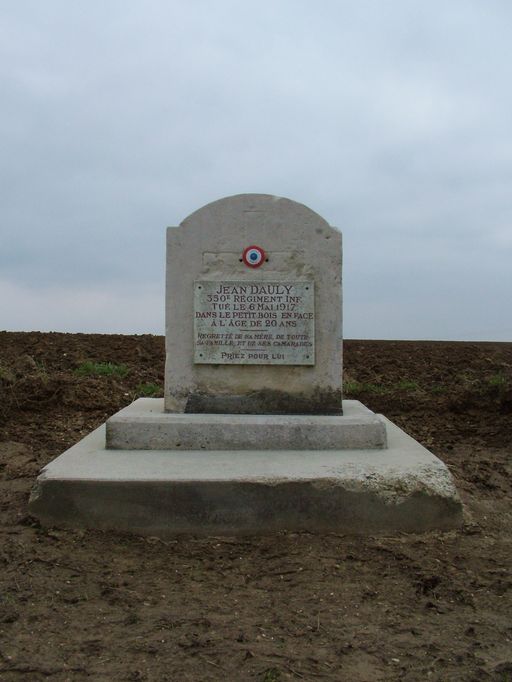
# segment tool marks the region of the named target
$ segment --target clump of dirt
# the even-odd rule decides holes
[[[511,387],[512,343],[473,343],[345,341],[345,397],[355,398],[399,424],[450,465],[465,504],[467,521],[460,532],[384,537],[354,537],[331,534],[287,533],[267,537],[211,538],[179,537],[171,542],[107,532],[44,530],[27,513],[28,496],[40,468],[138,395],[162,395],[164,372],[164,339],[152,336],[89,335],[0,332],[0,680],[202,680],[328,680],[483,681],[503,682],[512,677],[512,530],[512,410]]]

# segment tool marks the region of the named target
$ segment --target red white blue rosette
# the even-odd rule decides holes
[[[245,265],[249,267],[256,268],[261,266],[265,260],[265,254],[264,250],[260,247],[255,245],[251,245],[244,249],[242,256],[242,259]]]

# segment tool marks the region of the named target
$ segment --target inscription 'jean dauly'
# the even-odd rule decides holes
[[[216,292],[216,294],[267,294],[271,295],[290,294],[294,285],[280,284],[237,284],[239,285],[220,283]]]
[[[277,283],[200,281],[195,283],[194,300],[194,331],[195,347],[194,362],[201,364],[274,364],[315,365],[315,339],[314,286],[313,281]]]

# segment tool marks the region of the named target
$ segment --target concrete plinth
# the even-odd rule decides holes
[[[157,450],[314,450],[369,449],[386,447],[386,430],[383,420],[358,401],[348,400],[343,403],[344,416],[203,414],[164,413],[164,399],[140,398],[106,421],[106,441],[108,449]]]
[[[205,535],[230,534],[262,534],[285,530],[329,531],[363,534],[403,531],[416,532],[459,527],[462,520],[462,507],[449,471],[441,461],[389,421],[382,417],[387,429],[388,449],[310,450],[263,451],[259,450],[189,451],[169,450],[105,450],[105,425],[96,430],[44,468],[30,500],[30,510],[44,525],[109,529],[166,537],[182,533]]]

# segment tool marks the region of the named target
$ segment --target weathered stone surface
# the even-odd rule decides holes
[[[307,451],[169,451],[105,450],[105,426],[99,428],[44,468],[31,497],[30,510],[44,525],[111,529],[164,537],[185,533],[201,535],[237,534],[265,534],[285,530],[329,531],[353,534],[388,533],[399,531],[417,532],[460,527],[462,520],[462,507],[450,474],[442,462],[388,420],[384,420],[387,428],[388,448],[383,450]]]
[[[170,412],[233,412],[241,414],[341,414],[342,387],[341,324],[341,233],[304,205],[282,198],[269,195],[243,194],[213,202],[189,216],[179,227],[169,228],[167,234],[166,337],[165,409]],[[314,318],[309,329],[314,333],[314,364],[274,364],[271,357],[266,364],[203,363],[201,358],[194,358],[195,283],[202,282],[275,284],[314,283]],[[264,249],[267,259],[259,268],[250,268],[241,261],[244,247],[256,244]],[[300,361],[312,360],[304,355]]]
[[[280,416],[268,415],[206,414],[164,413],[163,399],[141,398],[108,419],[106,425],[106,441],[108,449],[163,450],[235,450],[239,451],[256,450],[329,450],[382,448],[386,446],[386,433],[384,421],[357,401],[343,401],[344,414],[335,416],[287,415]]]

